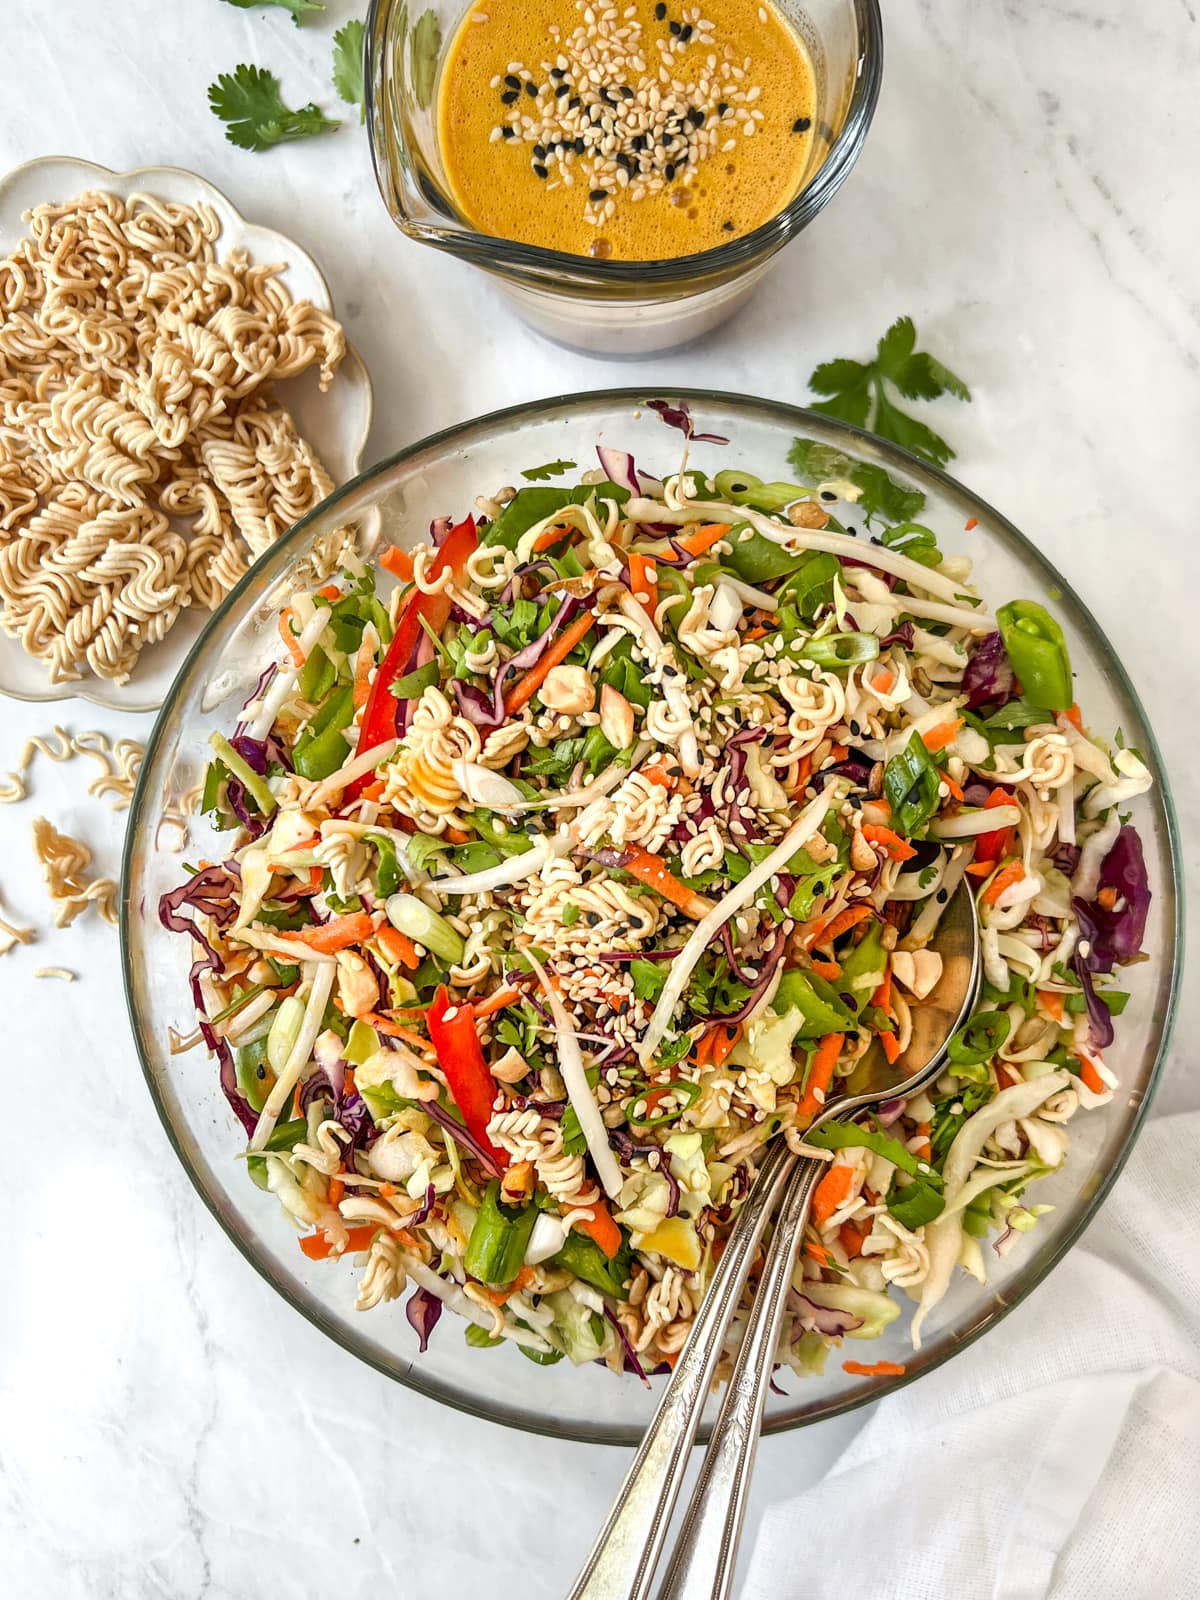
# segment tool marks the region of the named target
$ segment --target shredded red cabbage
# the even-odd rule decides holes
[[[624,1353],[625,1363],[637,1376],[645,1386],[649,1387],[647,1376],[627,1335],[609,1306],[605,1302],[604,1315],[616,1332]]]
[[[688,440],[726,445],[730,442],[728,437],[716,434],[696,432],[689,405],[681,400],[673,404],[665,400],[658,399],[646,401],[647,408],[656,412],[664,423],[680,430]]]
[[[967,694],[966,709],[974,711],[983,705],[1007,701],[1012,695],[1015,684],[1015,676],[1000,633],[994,632],[985,636],[976,647],[963,674],[961,687]]]
[[[1100,867],[1096,899],[1086,902],[1076,897],[1072,903],[1082,931],[1082,937],[1088,944],[1087,964],[1093,972],[1109,973],[1115,965],[1127,963],[1139,953],[1145,932],[1151,897],[1140,837],[1131,825],[1121,827],[1113,846]],[[1107,890],[1114,903],[1107,908],[1101,897]]]
[[[446,1111],[435,1101],[423,1101],[420,1108],[436,1122],[479,1162],[491,1177],[501,1177],[501,1171],[494,1158],[465,1126]]]
[[[812,1300],[802,1293],[794,1289],[789,1293],[788,1306],[793,1312],[796,1326],[802,1331],[816,1331],[827,1337],[841,1337],[863,1326],[864,1319],[857,1317],[842,1309],[823,1306]]]
[[[427,1351],[430,1335],[442,1315],[443,1302],[424,1287],[418,1287],[409,1297],[405,1310],[406,1318],[419,1337],[419,1353],[423,1355]]]

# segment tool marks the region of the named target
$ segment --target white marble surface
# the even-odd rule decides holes
[[[1191,1],[943,0],[888,7],[888,58],[880,110],[861,163],[826,218],[790,250],[748,311],[703,347],[635,368],[571,356],[530,339],[471,272],[402,240],[377,203],[361,129],[258,156],[232,151],[205,105],[205,85],[243,58],[276,67],[289,97],[335,103],[327,82],[330,28],[193,0],[0,0],[0,170],[41,154],[72,153],[120,168],[161,161],[203,170],[252,215],[294,234],[323,261],[344,319],[372,368],[378,396],[372,458],[456,419],[522,398],[615,382],[702,383],[799,400],[815,359],[859,352],[902,310],[976,389],[973,407],[946,409],[962,476],[1046,544],[1109,630],[1144,695],[1173,775],[1189,869],[1195,872],[1200,767],[1194,743],[1195,605],[1200,593],[1194,478],[1200,407],[1200,299],[1196,287],[1199,28]],[[357,1596],[521,1592],[532,1600],[561,1596],[627,1463],[623,1453],[520,1436],[445,1412],[357,1364],[290,1312],[238,1257],[201,1206],[167,1147],[142,1086],[123,1016],[114,937],[82,924],[0,962],[0,1011],[6,1036],[5,1283],[0,1295],[0,1591],[11,1600]],[[103,864],[115,866],[121,826],[86,799],[79,765],[38,770],[34,800],[0,814],[0,888],[18,918],[45,924],[45,901],[27,850],[29,819],[43,811],[97,840]],[[859,1424],[852,1418],[763,1446],[750,1528],[767,1502],[819,1475]],[[146,724],[72,704],[50,709],[0,704],[0,770],[28,733],[53,722],[144,732]],[[1198,1104],[1191,1052],[1200,1010],[1192,984],[1159,1110]],[[34,966],[62,962],[81,974],[74,987],[32,981]],[[330,0],[329,24],[362,12],[355,0]],[[798,1575],[780,1574],[779,1593],[798,1592]]]

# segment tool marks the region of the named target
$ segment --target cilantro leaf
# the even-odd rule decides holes
[[[878,515],[890,522],[910,523],[925,505],[924,492],[898,483],[881,467],[860,461],[835,448],[810,439],[796,438],[787,459],[802,480],[813,484],[845,478],[860,490],[859,503],[868,517]]]
[[[355,19],[348,22],[334,34],[332,80],[341,100],[360,107],[360,122],[365,122],[364,53],[365,24],[360,20]]]
[[[229,4],[242,9],[248,9],[262,7],[278,7],[287,10],[290,14],[294,23],[298,26],[303,16],[311,12],[321,12],[325,10],[324,0],[225,0]]]
[[[669,972],[669,964],[638,959],[630,962],[629,969],[635,995],[638,999],[656,1002],[665,986]]]
[[[527,480],[533,482],[542,482],[554,477],[560,476],[576,467],[577,462],[560,459],[541,466],[529,469],[523,469],[521,475]]]
[[[230,74],[221,74],[208,91],[209,104],[214,113],[227,124],[226,137],[233,145],[246,150],[261,151],[283,142],[309,137],[340,126],[338,121],[326,118],[318,106],[311,103],[297,110],[289,109],[282,100],[278,80],[268,70],[242,63]]]
[[[419,17],[410,34],[411,81],[415,100],[422,110],[427,109],[432,99],[442,38],[440,25],[436,13],[430,8]]]
[[[819,364],[808,379],[811,390],[825,398],[813,403],[812,410],[869,430],[896,443],[937,466],[944,466],[957,454],[949,443],[923,422],[900,409],[887,394],[888,384],[908,400],[932,400],[946,394],[965,401],[972,399],[967,385],[937,358],[916,349],[917,332],[911,317],[899,317],[878,341],[874,360],[866,363],[842,357]]]

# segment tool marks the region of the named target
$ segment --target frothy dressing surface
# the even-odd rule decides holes
[[[479,231],[572,254],[617,260],[668,259],[703,251],[752,231],[778,213],[800,188],[810,160],[815,114],[815,75],[801,39],[775,7],[755,0],[708,0],[701,6],[645,0],[603,7],[570,0],[481,0],[467,12],[446,54],[439,90],[438,127],[442,157],[455,201],[467,221]]]

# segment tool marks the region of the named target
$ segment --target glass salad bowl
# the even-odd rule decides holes
[[[878,0],[776,0],[805,44],[814,68],[817,100],[814,121],[818,135],[799,191],[781,211],[756,229],[717,248],[679,258],[650,261],[609,261],[573,255],[475,232],[456,211],[437,137],[438,88],[447,53],[465,9],[463,0],[372,0],[367,20],[367,117],[376,182],[390,217],[409,238],[447,252],[492,275],[521,317],[533,328],[562,344],[610,356],[643,356],[694,341],[729,317],[749,298],[781,248],[813,222],[845,181],[865,142],[882,82],[883,30]]]
[[[400,1299],[360,1315],[354,1308],[357,1274],[348,1263],[309,1261],[298,1247],[296,1230],[273,1197],[253,1185],[239,1156],[244,1140],[220,1090],[216,1065],[201,1048],[173,1055],[171,1039],[195,1027],[188,985],[189,942],[159,925],[158,897],[181,882],[184,861],[213,856],[213,836],[204,817],[180,818],[207,764],[210,733],[229,730],[278,644],[277,615],[299,587],[312,583],[311,557],[336,529],[353,528],[361,541],[415,542],[437,515],[465,515],[479,495],[521,480],[521,470],[565,457],[585,468],[599,443],[632,450],[645,471],[677,468],[683,440],[645,406],[646,390],[627,389],[546,400],[495,413],[413,444],[345,485],[261,559],[213,616],[180,673],[150,738],[128,828],[122,902],[123,967],[133,1031],[148,1085],[170,1141],[205,1203],[243,1255],[298,1311],[345,1348],[400,1382],[448,1404],[517,1427],[590,1441],[634,1444],[650,1416],[658,1392],[596,1366],[535,1366],[512,1347],[468,1348],[458,1319],[444,1316],[422,1356]],[[1176,832],[1166,781],[1152,732],[1119,658],[1068,583],[1012,524],[949,477],[891,446],[820,416],[773,402],[694,390],[684,395],[703,430],[729,436],[730,444],[692,443],[689,463],[710,473],[733,467],[767,478],[787,477],[787,450],[798,433],[876,464],[928,496],[921,518],[936,530],[947,553],[970,554],[984,595],[1049,600],[1068,637],[1081,706],[1096,729],[1116,730],[1144,755],[1156,778],[1152,792],[1133,803],[1154,894],[1144,946],[1150,958],[1121,975],[1132,994],[1108,1059],[1122,1085],[1112,1103],[1072,1121],[1072,1147],[1064,1168],[1038,1185],[1037,1200],[1056,1207],[1002,1259],[989,1252],[987,1285],[961,1274],[927,1325],[921,1352],[910,1350],[904,1313],[874,1342],[832,1354],[823,1375],[800,1379],[785,1369],[767,1403],[765,1429],[774,1432],[823,1419],[876,1397],[885,1384],[915,1381],[994,1325],[1034,1288],[1079,1237],[1121,1169],[1148,1107],[1169,1037],[1183,953]],[[849,1377],[841,1359],[866,1351],[866,1359],[905,1362],[904,1379]]]

